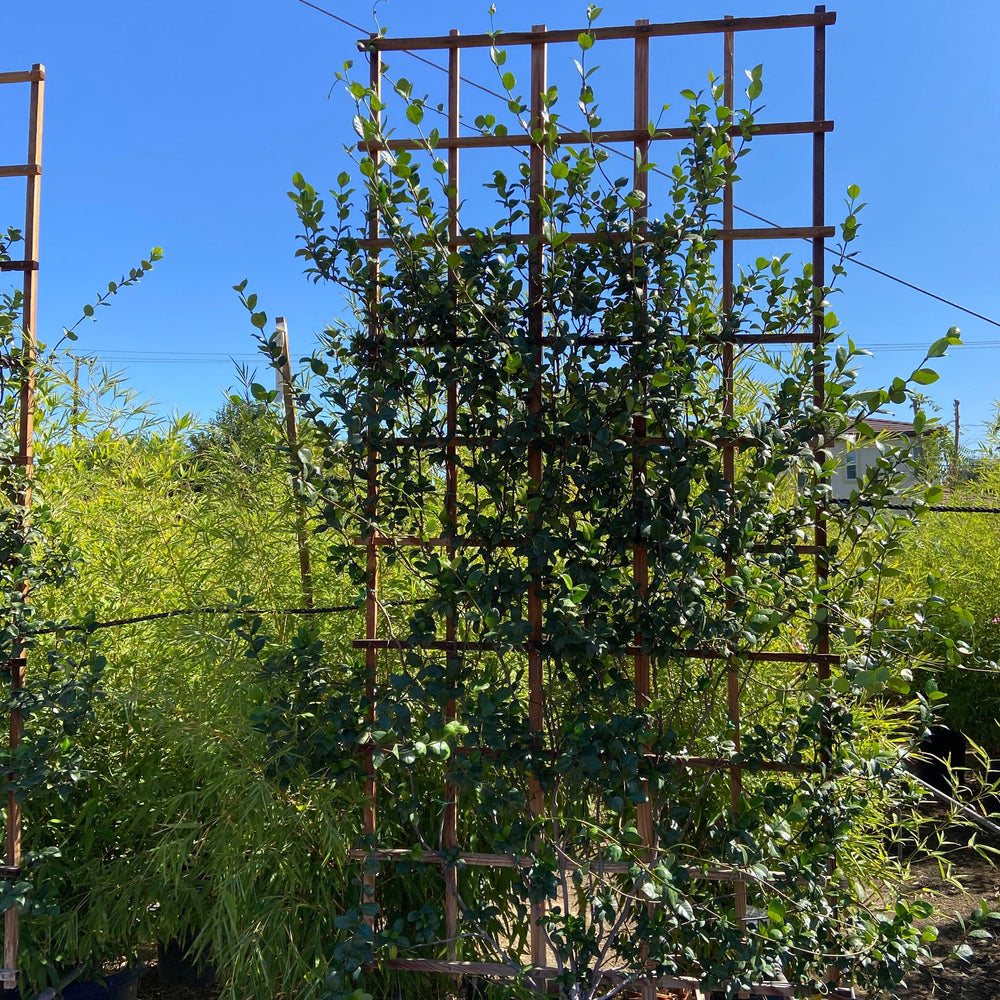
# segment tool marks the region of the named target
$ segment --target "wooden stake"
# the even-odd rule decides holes
[[[286,438],[293,462],[299,471],[293,482],[293,502],[295,509],[294,524],[299,560],[301,586],[304,606],[309,609],[314,608],[314,590],[304,504],[294,488],[296,483],[302,483],[304,479],[303,465],[298,455],[298,435],[287,325],[284,317],[276,317],[276,334],[283,359],[278,374],[282,396]]]
[[[78,424],[80,409],[80,396],[79,381],[80,359],[74,356],[72,408],[71,413],[71,441],[76,442],[79,436]]]
[[[954,486],[958,484],[960,463],[960,400],[954,399],[954,451],[952,465],[952,478]]]

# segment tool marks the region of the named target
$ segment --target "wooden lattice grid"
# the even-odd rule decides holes
[[[531,31],[399,38],[375,35],[357,44],[370,60],[369,89],[380,98],[384,53],[443,51],[447,53],[447,132],[437,140],[435,149],[448,152],[448,250],[471,245],[460,233],[459,158],[464,150],[527,148],[530,167],[529,197],[532,208],[527,232],[503,238],[529,246],[528,331],[534,345],[536,371],[542,368],[546,343],[540,287],[545,243],[540,202],[546,181],[544,145],[530,134],[542,121],[549,45],[577,44],[581,29],[551,30],[536,24]],[[825,80],[826,28],[837,19],[821,5],[807,14],[650,24],[644,19],[629,25],[585,28],[595,41],[618,39],[633,41],[634,106],[632,128],[558,133],[556,145],[631,143],[637,156],[633,187],[644,195],[638,223],[645,219],[649,175],[637,165],[646,162],[650,143],[688,139],[687,127],[649,129],[651,41],[659,38],[698,35],[721,35],[724,49],[723,104],[732,110],[735,93],[735,42],[738,32],[812,29],[812,118],[805,120],[754,124],[754,136],[803,135],[812,137],[811,224],[788,227],[736,228],[732,182],[724,187],[722,226],[714,234],[720,245],[724,311],[733,308],[734,242],[757,240],[808,240],[811,244],[812,284],[817,293],[825,287],[825,240],[836,233],[825,221],[825,138],[834,126],[826,117]],[[522,46],[530,48],[530,127],[524,134],[460,134],[460,55],[466,49]],[[455,944],[458,921],[455,856],[467,865],[501,869],[523,865],[523,858],[458,851],[455,788],[449,783],[444,790],[443,853],[423,851],[421,861],[441,864],[445,886],[446,959],[375,958],[380,967],[393,970],[508,977],[518,971],[502,963],[457,961]],[[376,679],[380,653],[404,645],[379,635],[379,549],[391,545],[440,546],[453,556],[454,537],[389,539],[374,531],[358,543],[366,548],[367,597],[365,638],[353,644],[364,651],[369,725],[375,722]],[[738,334],[722,345],[721,355],[726,417],[735,413],[735,348],[746,344],[805,345],[813,347],[813,402],[822,409],[825,395],[824,312],[817,304],[809,332]],[[545,690],[539,641],[543,635],[544,605],[535,583],[526,594],[531,631],[528,647],[529,720],[532,731],[542,732]],[[744,652],[741,659],[812,666],[822,681],[839,658],[830,652],[829,629],[822,615],[813,650]],[[725,757],[673,757],[672,762],[687,768],[727,769],[732,807],[738,807],[742,791],[742,766]],[[394,245],[380,234],[378,206],[371,202],[366,241],[373,300],[379,297],[380,253]],[[813,543],[794,546],[797,552],[814,557],[818,584],[826,579],[829,562],[826,517],[820,507],[813,525]],[[446,389],[446,435],[432,444],[454,457],[458,447],[476,443],[458,436],[458,387],[453,381]],[[731,883],[738,920],[747,920],[747,875],[731,869],[696,870],[699,878]],[[529,958],[539,981],[556,973],[547,967],[540,903],[532,905]],[[363,832],[372,843],[378,833],[375,767],[369,750],[365,766]],[[650,701],[650,658],[637,634],[633,648],[636,706],[644,707]],[[737,755],[740,749],[740,676],[731,661],[727,665],[727,712]],[[426,139],[392,138],[357,143],[378,164],[381,153],[426,149]],[[379,499],[379,450],[373,445],[368,454],[366,521],[376,525]],[[444,639],[420,643],[419,648],[455,654],[484,645],[457,641],[455,619],[447,618]],[[635,542],[632,559],[633,582],[640,599],[648,595],[650,577],[646,545]],[[458,463],[451,459],[446,466],[444,511],[451,525],[456,522]],[[353,858],[372,862],[414,859],[412,849],[379,848],[351,851]],[[542,447],[532,442],[526,456],[529,480],[537,488],[542,476]],[[733,484],[739,441],[721,441],[725,478]],[[654,847],[649,797],[638,809],[639,830],[646,845]],[[674,976],[657,980],[662,988],[695,989],[698,980]],[[527,402],[529,415],[539,413],[543,382],[535,378]],[[769,994],[794,996],[795,984],[772,982],[758,985]],[[634,442],[652,443],[644,417],[633,417]],[[775,761],[763,763],[762,770],[792,772],[803,766]],[[678,650],[691,659],[726,658],[705,649]],[[374,894],[376,878],[369,863],[362,878],[367,895]],[[369,324],[370,361],[376,358],[378,334],[374,319]],[[644,477],[644,458],[633,455],[634,484]],[[593,241],[595,233],[569,233],[567,243]],[[533,812],[543,808],[537,783],[529,802]],[[814,456],[821,467],[824,455],[821,441],[815,441]],[[456,717],[454,700],[445,708],[448,721]],[[644,996],[655,996],[654,984],[642,984]],[[629,866],[610,864],[604,871],[627,871]],[[371,115],[377,132],[382,120],[380,110]]]

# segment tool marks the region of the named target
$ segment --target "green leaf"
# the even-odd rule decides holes
[[[593,36],[586,32],[581,32],[578,36],[577,40],[579,45],[582,50],[587,51],[593,46],[594,42]]]
[[[408,105],[406,111],[406,116],[409,121],[418,126],[423,119],[424,115],[423,109],[420,104],[415,102]]]
[[[939,379],[938,373],[932,369],[928,368],[921,368],[914,371],[911,376],[911,380],[921,385],[931,385]]]
[[[516,83],[516,79],[513,73],[508,71],[502,75],[501,80],[502,86],[509,91],[515,87]]]
[[[860,186],[856,184],[853,184],[848,187],[847,191],[848,197],[852,200],[856,199],[860,194]]]
[[[552,176],[557,179],[564,179],[568,176],[569,168],[567,164],[561,161],[553,162],[551,169]]]

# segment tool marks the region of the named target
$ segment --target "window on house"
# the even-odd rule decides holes
[[[846,479],[851,482],[857,481],[857,457],[856,453],[852,452],[846,456],[845,470],[846,474]]]

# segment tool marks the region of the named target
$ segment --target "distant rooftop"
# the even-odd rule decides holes
[[[871,418],[864,422],[877,432],[888,432],[907,435],[912,435],[915,433],[913,423],[904,421],[891,420],[875,418]]]

